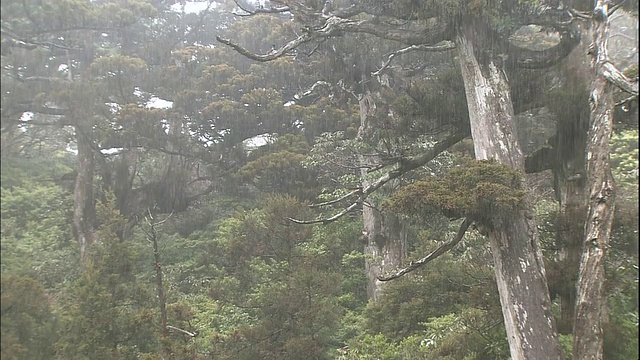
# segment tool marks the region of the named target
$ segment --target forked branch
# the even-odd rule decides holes
[[[381,68],[371,74],[371,75],[376,76],[386,69],[397,55],[401,55],[410,52],[415,51],[436,52],[440,52],[455,49],[455,44],[449,41],[444,41],[439,44],[433,45],[432,46],[426,45],[413,45],[396,51],[389,55],[387,60]]]
[[[359,33],[367,33],[383,39],[393,40],[412,45],[419,44],[435,44],[445,40],[446,28],[436,19],[429,19],[422,24],[411,27],[390,26],[386,24],[369,20],[355,20],[334,16],[326,18],[315,16],[318,20],[322,20],[322,26],[316,28],[306,27],[303,34],[278,49],[274,49],[266,54],[255,54],[230,40],[216,36],[216,40],[232,48],[245,57],[262,62],[272,61],[289,53],[301,45],[316,39],[323,39],[332,36],[340,35],[346,32]]]

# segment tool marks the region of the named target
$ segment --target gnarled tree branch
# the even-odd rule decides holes
[[[352,20],[335,16],[331,16],[323,20],[323,25],[318,28],[305,28],[303,34],[279,48],[273,50],[266,54],[256,54],[229,40],[216,36],[216,40],[232,48],[245,57],[262,62],[272,61],[286,54],[304,44],[317,39],[340,35],[346,32],[359,33],[367,33],[383,39],[393,40],[412,45],[424,44],[429,45],[436,44],[446,39],[447,25],[436,19],[430,19],[420,24],[413,24],[409,26],[393,26],[369,20]]]
[[[241,5],[238,0],[234,0],[235,4],[243,11],[246,13],[244,14],[239,14],[234,12],[234,15],[241,16],[250,16],[258,14],[277,14],[291,11],[290,10],[289,6],[271,7],[263,8],[265,7],[259,7],[252,9],[250,9],[246,6]]]
[[[401,159],[395,163],[399,167],[386,173],[362,189],[353,192],[347,195],[353,195],[359,192],[360,196],[346,208],[331,217],[312,220],[301,220],[289,218],[290,221],[300,224],[313,224],[318,223],[327,224],[337,220],[364,203],[368,196],[388,182],[401,176],[408,172],[426,164],[441,153],[468,136],[468,131],[461,131],[436,144],[428,151],[421,155],[407,159]],[[343,196],[335,201],[336,202],[349,196]]]
[[[611,83],[615,86],[628,93],[634,96],[638,96],[638,80],[632,83],[630,80],[607,59],[599,65],[601,68],[602,75]]]
[[[515,67],[525,69],[540,69],[549,67],[558,63],[562,60],[581,42],[580,31],[566,31],[561,34],[560,43],[544,50],[533,50],[517,46],[513,44],[509,43],[507,47],[508,64]]]
[[[473,221],[466,217],[461,224],[456,236],[451,240],[442,245],[424,257],[416,261],[412,261],[406,268],[401,269],[392,275],[386,276],[379,276],[378,281],[388,281],[396,279],[425,265],[451,249],[462,240],[468,228]]]
[[[423,45],[413,45],[396,51],[389,55],[387,60],[381,68],[371,74],[371,75],[375,76],[379,75],[390,65],[392,61],[397,55],[401,55],[413,51],[437,52],[446,51],[455,49],[455,44],[449,41],[443,41],[442,43],[431,46]]]

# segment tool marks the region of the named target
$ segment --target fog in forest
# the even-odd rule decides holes
[[[1,6],[1,88],[0,357],[11,360],[88,359],[369,360],[638,359],[638,155],[638,1],[566,1],[260,0],[3,0]]]

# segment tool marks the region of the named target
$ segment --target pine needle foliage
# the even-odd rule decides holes
[[[507,216],[511,213],[521,210],[524,205],[526,192],[523,187],[523,177],[519,171],[491,160],[471,161],[453,169],[441,178],[431,176],[400,189],[386,204],[389,209],[411,216],[419,216],[436,212],[440,212],[447,217],[452,219],[464,217],[469,217],[486,225],[491,225],[491,218]]]

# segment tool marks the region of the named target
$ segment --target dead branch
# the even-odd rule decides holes
[[[632,82],[615,66],[607,59],[600,65],[601,67],[602,75],[610,82],[617,87],[626,92],[634,96],[638,96],[638,81]]]
[[[157,226],[161,225],[171,218],[173,214],[173,211],[163,220],[153,223],[151,222],[155,219],[154,218],[151,212],[150,208],[147,208],[148,214],[149,215],[145,217],[149,226],[152,231],[155,231],[155,226]]]
[[[167,331],[168,327],[167,322],[166,299],[166,293],[164,289],[164,284],[161,259],[158,244],[158,234],[156,228],[156,226],[160,225],[167,221],[173,214],[173,212],[163,220],[158,222],[153,222],[154,218],[150,208],[147,208],[148,215],[144,217],[147,223],[148,229],[142,228],[147,238],[147,241],[152,244],[154,260],[154,266],[156,274],[156,278],[157,294],[159,303],[162,329],[161,327],[162,336],[168,336]]]
[[[404,268],[389,276],[379,276],[377,280],[385,282],[396,279],[425,265],[451,249],[462,240],[468,228],[473,221],[466,217],[460,226],[460,227],[455,237],[451,240],[442,245],[424,257],[416,261],[411,262],[408,267]]]
[[[413,51],[437,52],[446,51],[455,49],[455,44],[449,41],[445,41],[439,44],[431,46],[425,45],[413,45],[396,51],[389,55],[387,60],[383,66],[379,69],[370,75],[376,76],[381,74],[380,73],[388,67],[392,61],[397,55],[401,55]]]
[[[283,56],[290,51],[295,49],[301,45],[315,39],[316,37],[307,32],[286,44],[278,49],[271,50],[269,53],[261,55],[259,54],[254,54],[241,46],[231,42],[229,39],[226,39],[216,36],[217,41],[226,45],[229,46],[242,55],[250,59],[262,62],[271,61]]]
[[[198,332],[196,331],[192,333],[186,330],[175,327],[171,325],[166,325],[166,328],[180,332],[193,338],[197,336],[198,334]]]
[[[357,201],[353,203],[338,213],[328,218],[325,218],[313,220],[299,220],[292,218],[287,219],[298,224],[306,224],[304,225],[311,224],[320,223],[325,225],[337,220],[351,211],[363,203],[364,199],[363,196],[360,196]]]
[[[409,26],[393,26],[375,21],[367,20],[354,20],[333,16],[327,18],[311,13],[315,18],[323,21],[322,26],[315,28],[306,27],[304,33],[278,49],[274,49],[266,54],[256,54],[229,40],[216,36],[216,40],[232,48],[245,57],[262,62],[272,61],[286,54],[304,44],[314,40],[342,34],[346,32],[359,33],[367,33],[383,39],[399,41],[410,45],[425,44],[435,44],[445,40],[446,28],[437,18],[430,19],[419,25]],[[307,10],[300,10],[304,13],[309,14]]]
[[[533,50],[518,46],[506,40],[507,56],[507,63],[512,66],[523,69],[536,69],[547,68],[556,64],[563,60],[581,41],[581,35],[579,31],[573,29],[561,32],[560,42],[553,46],[544,50]]]
[[[341,201],[358,193],[362,190],[358,189],[336,199],[321,203],[320,203],[309,205],[309,207],[313,208],[325,206],[333,204]]]
[[[325,81],[316,81],[309,89],[303,92],[295,94],[294,97],[295,100],[298,100],[302,98],[310,95],[314,93],[319,86],[328,87],[330,88],[331,86],[332,85]]]
[[[581,11],[571,8],[570,8],[566,10],[571,16],[582,20],[591,20],[591,15],[589,15],[589,13]]]
[[[615,103],[615,106],[625,105],[633,100],[639,96],[637,95],[632,95],[628,97],[619,101]]]
[[[626,2],[626,0],[623,0],[619,3],[610,8],[608,12],[608,16],[610,16],[615,13],[615,11],[622,7]]]
[[[59,44],[43,41],[38,41],[25,38],[20,36],[16,34],[11,30],[4,26],[3,25],[2,31],[3,35],[6,35],[11,41],[3,43],[10,46],[23,48],[28,50],[32,50],[39,46],[41,47],[45,47],[50,49],[54,49],[70,51],[82,51],[84,48],[76,47],[70,47]]]
[[[259,7],[252,10],[247,8],[247,7],[242,5],[236,0],[234,2],[241,10],[245,12],[245,14],[233,13],[234,15],[239,16],[250,16],[258,14],[277,14],[286,12],[290,12],[290,8],[288,6],[274,7],[262,8],[264,7]]]

